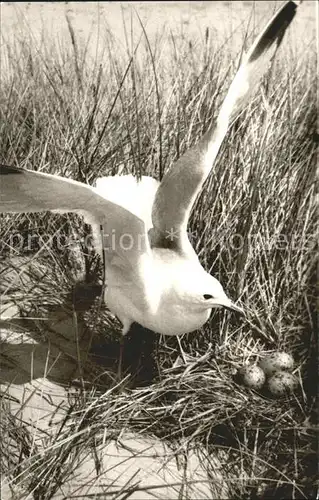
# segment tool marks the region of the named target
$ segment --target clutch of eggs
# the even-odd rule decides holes
[[[298,384],[298,380],[291,372],[294,366],[294,359],[289,353],[277,351],[268,355],[261,359],[258,365],[249,365],[241,368],[240,373],[241,380],[246,386],[256,390],[261,389],[265,383],[267,377],[267,385],[269,390],[273,395],[278,397],[290,394],[295,390]]]
[[[278,397],[290,394],[295,390],[298,384],[298,381],[296,377],[290,373],[293,369],[294,365],[294,359],[289,353],[277,351],[266,356],[259,362],[259,366],[263,369],[268,379],[267,385],[269,390],[273,395]]]

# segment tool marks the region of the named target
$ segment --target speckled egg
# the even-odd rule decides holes
[[[278,371],[269,378],[268,383],[268,387],[271,393],[277,397],[287,395],[292,393],[297,388],[298,382],[297,378],[292,374],[288,372],[284,371]]]
[[[266,375],[270,376],[277,371],[291,371],[294,365],[294,361],[293,357],[289,354],[285,352],[278,352],[280,351],[272,353],[260,360],[259,365],[264,371]]]
[[[240,370],[240,374],[242,379],[242,382],[247,386],[254,389],[259,389],[264,385],[266,378],[264,371],[258,366],[256,365],[251,365],[244,367]]]

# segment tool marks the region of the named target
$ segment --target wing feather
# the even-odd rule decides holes
[[[88,214],[89,223],[103,226],[104,239],[103,244],[111,257],[114,253],[119,255],[125,264],[129,263],[132,268],[138,268],[137,264],[142,255],[149,252],[149,244],[147,236],[145,222],[139,217],[116,202],[107,199],[107,190],[101,195],[91,186],[55,175],[38,172],[4,165],[0,165],[0,212],[37,212],[46,211],[73,212],[80,213],[84,215]]]
[[[188,253],[192,250],[186,232],[189,215],[195,200],[205,180],[210,172],[223,140],[230,124],[247,105],[281,42],[287,28],[296,14],[297,2],[289,1],[277,12],[257,38],[242,62],[233,80],[219,113],[217,120],[196,145],[186,152],[172,167],[165,175],[155,197],[152,213],[152,217],[154,228],[152,235],[152,246],[171,248],[181,253]]]

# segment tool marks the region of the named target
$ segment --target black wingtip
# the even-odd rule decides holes
[[[23,173],[23,169],[6,165],[2,164],[0,164],[0,175],[16,174],[20,174]]]
[[[251,62],[255,60],[270,46],[276,41],[279,46],[286,30],[288,26],[289,26],[295,15],[298,7],[297,3],[292,0],[283,5],[283,6],[275,16],[266,29],[261,38],[255,47],[250,57]]]

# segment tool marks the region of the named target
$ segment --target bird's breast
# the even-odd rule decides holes
[[[126,269],[114,264],[108,267],[108,289],[106,295],[106,301],[111,311],[117,315],[121,321],[126,320],[136,322],[149,329],[165,335],[178,335],[191,332],[201,327],[209,319],[211,309],[200,309],[192,306],[176,292],[176,283],[179,279],[180,274],[176,271],[182,265],[179,259],[172,261],[169,253],[160,252],[151,261],[146,261],[142,272],[130,272]],[[180,273],[184,273],[188,270],[181,267]]]
[[[178,304],[170,303],[171,304],[162,305],[159,309],[158,313],[155,317],[153,316],[147,318],[148,322],[147,328],[152,329],[152,330],[165,335],[175,336],[194,331],[202,327],[204,323],[208,320],[212,309],[206,309],[203,311],[191,311],[186,306],[182,307]]]

